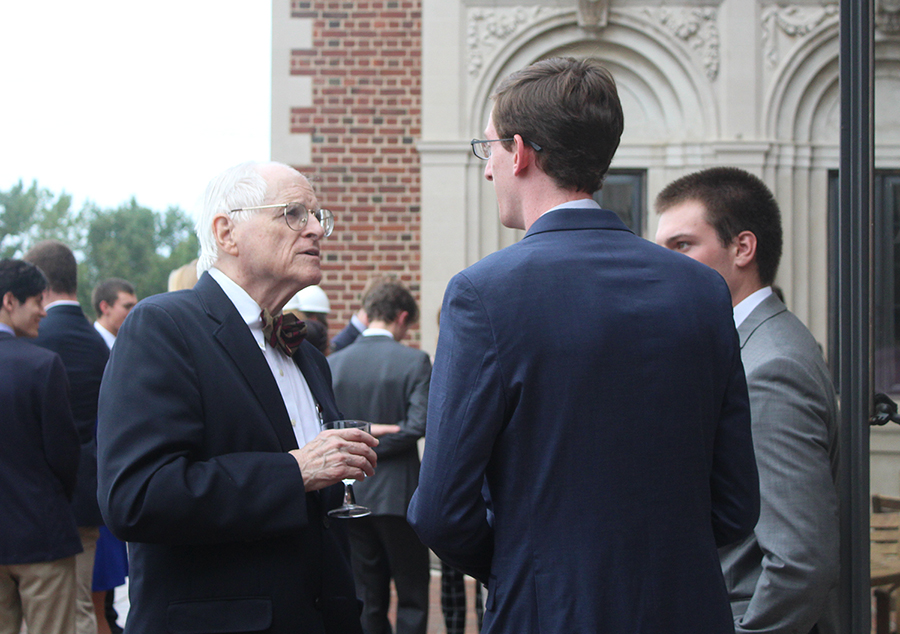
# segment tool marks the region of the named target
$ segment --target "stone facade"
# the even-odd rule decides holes
[[[757,174],[773,189],[784,213],[785,249],[778,280],[790,306],[828,351],[829,189],[839,164],[838,3],[812,0],[421,0],[421,32],[417,6],[406,13],[404,2],[275,2],[273,156],[306,167],[325,178],[322,200],[337,207],[339,221],[351,214],[349,236],[339,227],[335,261],[329,261],[327,288],[337,293],[343,323],[363,277],[387,263],[377,245],[406,244],[402,271],[417,287],[422,306],[421,347],[432,352],[438,329],[433,319],[451,275],[522,236],[499,225],[492,186],[482,178],[483,164],[470,153],[469,139],[481,136],[490,108],[489,94],[500,78],[537,60],[557,55],[594,56],[602,59],[617,79],[627,126],[612,168],[644,172],[645,237],[653,238],[657,226],[651,203],[659,190],[674,178],[713,165],[735,165]],[[343,128],[350,124],[328,123],[331,89],[344,91],[355,78],[327,74],[360,51],[349,25],[365,6],[373,14],[376,4],[408,15],[406,35],[394,38],[422,47],[409,53],[420,65],[421,93],[411,100],[410,126],[400,125],[391,140],[370,122],[353,124],[372,138],[355,138],[351,130],[319,133],[315,126]],[[900,171],[900,22],[900,0],[875,0],[875,168]],[[394,221],[379,225],[374,186],[347,168],[350,147],[377,151],[367,158],[388,160],[396,148],[409,149],[409,171],[390,184],[409,190],[396,191]],[[900,428],[873,431],[872,491],[900,493]],[[278,33],[292,29],[296,43],[289,45]],[[352,101],[363,95],[340,92],[340,98]],[[287,107],[293,109],[289,125],[283,117]],[[294,95],[287,99],[290,82],[296,82]],[[279,154],[280,147],[292,147],[295,153]],[[284,66],[285,48],[294,66]],[[390,79],[380,70],[369,78]],[[352,248],[369,247],[351,258]],[[336,31],[347,28],[349,40]],[[344,151],[331,157],[328,148]]]

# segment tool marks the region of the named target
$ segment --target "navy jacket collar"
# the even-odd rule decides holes
[[[535,221],[526,233],[525,237],[545,232],[590,229],[599,229],[623,231],[631,232],[615,212],[603,209],[598,210],[593,208],[580,209],[576,208],[563,208],[543,215]]]

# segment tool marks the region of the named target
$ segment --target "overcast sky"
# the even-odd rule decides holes
[[[73,195],[78,209],[87,198],[106,208],[116,206],[134,196],[141,205],[162,211],[172,204],[193,212],[207,181],[225,168],[246,160],[266,160],[269,156],[271,84],[271,0],[156,0],[142,3],[132,0],[1,0],[0,13],[0,190],[5,190],[21,179],[28,185],[33,180],[57,194],[63,190]]]

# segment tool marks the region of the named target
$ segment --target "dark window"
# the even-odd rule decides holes
[[[616,212],[623,222],[638,236],[642,235],[646,206],[646,170],[617,170],[611,169],[607,175],[602,188],[593,194],[593,199],[604,208]]]
[[[873,386],[875,391],[891,394],[900,394],[900,170],[876,170],[873,179],[874,224],[872,234],[873,284],[873,331],[874,369]],[[830,260],[831,280],[829,284],[830,299],[829,308],[833,319],[837,314],[836,296],[838,271],[836,262],[838,250],[837,233],[834,229],[836,221],[839,198],[839,179],[837,171],[830,171],[829,176]],[[838,367],[837,341],[831,341],[830,356],[833,373]]]

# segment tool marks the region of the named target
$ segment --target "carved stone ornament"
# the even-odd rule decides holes
[[[878,0],[876,8],[875,19],[875,24],[878,29],[887,34],[895,34],[900,33],[900,0]]]
[[[766,64],[771,68],[775,68],[780,60],[780,56],[778,44],[778,31],[791,38],[799,38],[807,35],[813,30],[827,21],[836,21],[839,16],[839,8],[836,3],[823,6],[792,6],[788,7],[776,6],[770,6],[764,9],[761,16],[762,26],[763,53]]]
[[[719,69],[719,35],[717,23],[717,9],[712,7],[681,7],[677,8],[663,7],[645,9],[644,13],[653,20],[657,21],[669,30],[673,35],[682,40],[698,53],[708,79],[713,82],[717,77]]]
[[[603,28],[607,26],[608,22],[609,0],[578,0],[578,26],[585,28]]]
[[[478,75],[493,52],[499,45],[508,40],[532,23],[549,16],[563,13],[565,9],[550,9],[539,6],[538,7],[482,8],[473,8],[468,11],[467,29],[468,73],[473,76]]]

